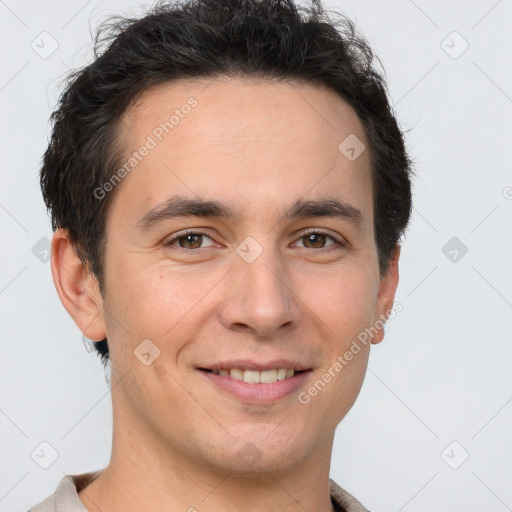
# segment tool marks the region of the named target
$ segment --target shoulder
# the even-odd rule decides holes
[[[75,475],[65,475],[60,481],[54,493],[50,495],[41,502],[30,508],[28,512],[88,512],[78,497],[78,491],[86,486],[100,474],[103,470],[89,472]]]
[[[338,506],[337,511],[344,512],[370,512],[367,508],[362,505],[357,499],[341,487],[335,482],[331,479],[329,479],[330,492],[331,498],[334,504]]]

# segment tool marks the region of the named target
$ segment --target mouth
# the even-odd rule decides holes
[[[232,379],[252,384],[270,384],[285,380],[311,370],[297,370],[289,368],[279,368],[264,370],[261,371],[237,368],[227,369],[217,369],[200,368],[198,369],[204,372],[231,378]]]
[[[248,363],[253,368],[247,368],[240,364],[233,367],[218,365],[211,368],[200,367],[196,369],[209,380],[214,389],[243,403],[259,405],[275,403],[297,392],[300,387],[304,386],[309,376],[313,371],[312,367],[308,369],[290,364],[272,368],[264,364],[265,368],[255,369],[256,365]]]

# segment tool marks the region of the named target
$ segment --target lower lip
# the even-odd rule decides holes
[[[312,372],[311,370],[304,371],[293,376],[273,383],[247,383],[244,381],[234,379],[230,377],[199,370],[202,374],[218,387],[246,403],[259,404],[267,404],[279,401],[295,392],[304,382]]]

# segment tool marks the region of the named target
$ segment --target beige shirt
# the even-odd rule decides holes
[[[101,474],[102,470],[98,471],[66,476],[62,478],[55,492],[40,503],[31,508],[28,512],[88,512],[78,496],[78,492],[85,487]],[[330,490],[331,500],[334,506],[335,512],[369,512],[361,503],[330,479]]]

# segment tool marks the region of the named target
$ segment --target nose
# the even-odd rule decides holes
[[[242,258],[237,256],[228,277],[220,313],[221,321],[225,328],[241,332],[245,331],[259,338],[274,338],[281,335],[281,331],[296,329],[299,324],[302,312],[299,298],[290,277],[290,272],[285,268],[285,264],[278,255],[270,251],[265,251],[253,262],[249,263]]]

